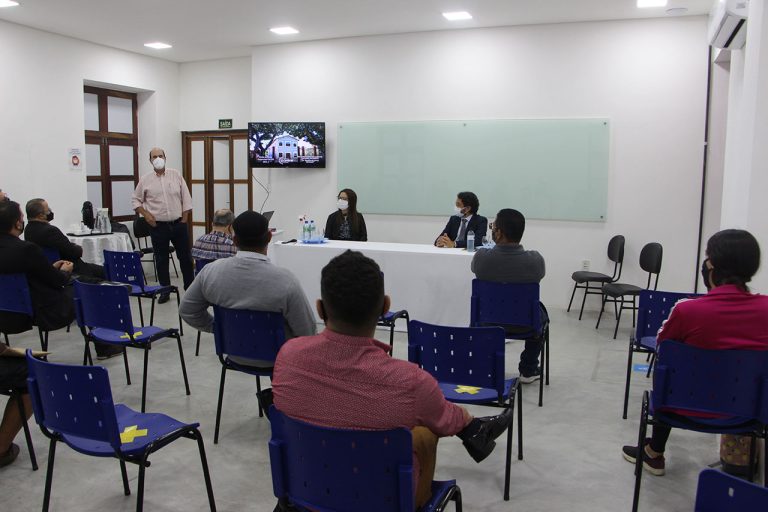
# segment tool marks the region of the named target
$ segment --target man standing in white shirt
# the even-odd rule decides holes
[[[132,205],[136,213],[144,217],[150,227],[150,234],[155,256],[159,283],[164,286],[170,285],[169,264],[169,246],[172,241],[177,254],[183,276],[184,288],[188,288],[194,277],[187,224],[192,208],[192,201],[187,184],[178,170],[166,168],[166,156],[163,149],[155,147],[150,151],[149,158],[155,172],[144,174],[140,179],[132,197]],[[168,295],[159,298],[159,303],[168,302]]]

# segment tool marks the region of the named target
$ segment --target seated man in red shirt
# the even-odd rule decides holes
[[[703,279],[709,291],[704,297],[680,300],[673,308],[658,334],[657,340],[677,340],[707,349],[768,350],[768,296],[750,293],[747,284],[758,270],[760,262],[760,250],[758,242],[748,231],[729,229],[714,234],[707,243],[706,258],[701,269]],[[652,437],[645,442],[643,457],[643,468],[659,477],[665,473],[664,451],[671,430],[668,426],[653,426]],[[635,465],[637,454],[637,446],[623,446],[623,458]],[[672,411],[683,416],[702,416],[690,411]]]
[[[274,405],[288,416],[313,424],[330,427],[375,430],[402,428],[413,429],[417,506],[423,505],[430,496],[430,485],[434,472],[438,437],[457,435],[473,458],[479,462],[488,456],[496,445],[494,439],[503,433],[512,421],[511,410],[494,417],[473,418],[467,410],[446,400],[436,381],[430,374],[411,363],[388,356],[389,346],[373,339],[378,317],[389,309],[390,299],[384,293],[383,275],[375,262],[358,252],[347,251],[329,262],[321,273],[321,300],[317,300],[317,309],[327,328],[318,335],[296,338],[285,343],[277,356],[272,383]]]

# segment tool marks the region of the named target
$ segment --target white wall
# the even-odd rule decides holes
[[[694,281],[705,110],[707,50],[705,18],[685,18],[545,25],[355,38],[255,47],[252,53],[252,120],[324,120],[327,124],[328,169],[322,170],[270,170],[273,193],[265,209],[277,209],[274,225],[288,228],[289,237],[297,233],[296,216],[306,212],[321,222],[333,209],[337,191],[345,185],[336,180],[336,129],[341,121],[423,120],[446,119],[609,117],[612,123],[608,213],[607,223],[529,221],[523,243],[542,252],[549,268],[543,284],[543,298],[551,305],[566,305],[572,285],[570,275],[584,258],[592,261],[592,270],[607,271],[606,245],[611,236],[620,232],[627,237],[625,280],[639,284],[645,282],[636,262],[642,245],[655,240],[665,247],[660,289],[691,291]],[[446,217],[366,216],[370,240],[430,243],[443,227],[454,197],[445,197]],[[358,206],[365,213],[364,196]]]
[[[180,64],[180,127],[183,131],[217,130],[219,119],[233,119],[233,129],[245,129],[250,118],[251,110],[251,57],[184,63]]]
[[[67,151],[69,147],[80,147],[84,153],[83,88],[84,82],[112,85],[139,92],[139,155],[147,155],[152,145],[164,146],[167,150],[170,166],[181,167],[178,100],[179,81],[177,64],[109,48],[0,21],[0,86],[0,100],[2,107],[0,118],[0,187],[23,206],[27,199],[39,196],[46,198],[56,214],[55,224],[66,230],[72,222],[80,221],[80,208],[86,197],[85,171],[69,171]],[[151,169],[146,158],[140,158],[140,173]]]

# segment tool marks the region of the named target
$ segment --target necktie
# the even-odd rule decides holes
[[[462,224],[459,231],[458,235],[456,239],[456,242],[464,241],[466,233],[467,224],[467,220],[468,219],[464,218],[462,220]]]

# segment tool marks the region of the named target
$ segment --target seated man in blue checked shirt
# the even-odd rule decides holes
[[[192,257],[197,260],[199,259],[212,260],[234,256],[237,250],[232,237],[232,224],[234,220],[234,215],[232,211],[228,209],[220,209],[215,212],[213,218],[213,227],[210,233],[203,235],[194,242],[191,252]]]

